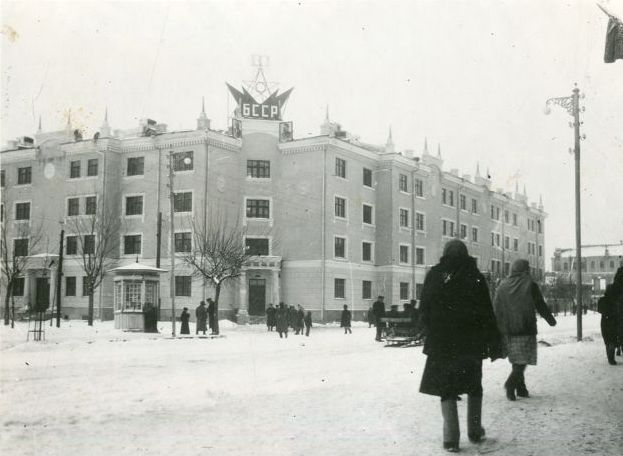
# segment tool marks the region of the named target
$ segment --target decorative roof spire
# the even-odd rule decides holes
[[[480,177],[480,172],[479,161],[477,161],[476,173],[475,174],[476,177]]]
[[[541,193],[539,196],[539,202],[538,204],[539,208],[543,208],[543,204],[542,195]]]
[[[210,121],[207,117],[205,110],[205,99],[202,95],[202,107],[201,112],[197,120],[197,130],[208,130],[210,127]]]
[[[326,105],[325,120],[327,122],[329,122],[329,104]]]
[[[527,197],[527,193],[526,186],[524,183],[523,191],[523,195],[526,197]]]
[[[440,143],[438,143],[438,147],[437,158],[441,159],[442,157],[441,152]]]
[[[39,115],[38,130],[37,132],[40,133],[42,132],[42,119],[41,115]]]
[[[205,99],[203,95],[202,98],[202,109],[201,113],[204,114],[205,114]]]
[[[427,155],[429,154],[427,142],[427,137],[425,137],[425,141],[424,146],[423,155]]]
[[[489,167],[487,167],[486,172],[486,179],[490,180],[491,179],[491,175],[490,172]]]
[[[111,135],[111,130],[108,121],[108,109],[106,105],[104,120],[100,128],[99,132],[101,137],[110,137]]]
[[[392,135],[391,125],[389,128],[389,132],[385,147],[387,153],[388,152],[393,153],[395,150]]]
[[[66,128],[69,130],[71,130],[71,109],[69,109],[68,112]]]
[[[107,123],[108,123],[108,109],[106,105],[105,111],[105,115],[104,122]]]
[[[515,193],[517,194],[519,193],[518,186],[518,181],[516,181],[515,184]]]

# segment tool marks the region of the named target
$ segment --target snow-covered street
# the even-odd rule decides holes
[[[222,326],[225,337],[216,339],[170,339],[170,323],[160,322],[161,334],[124,333],[113,329],[110,321],[90,328],[80,321],[63,322],[60,330],[46,326],[46,343],[26,342],[27,325],[21,322],[16,329],[1,327],[0,408],[2,412],[0,451],[3,455],[118,455],[130,454],[299,455],[430,455],[446,453],[441,449],[441,417],[438,398],[417,392],[425,358],[420,348],[393,348],[374,342],[374,328],[356,324],[351,335],[345,336],[338,326],[314,326],[311,337],[291,335],[282,340],[263,326]],[[552,329],[539,319],[539,339],[552,345],[539,344],[539,365],[527,369],[526,378],[532,397],[512,403],[506,400],[502,386],[510,368],[506,360],[484,363],[484,426],[493,442],[481,448],[468,442],[464,428],[465,400],[458,404],[463,428],[461,446],[464,454],[490,453],[516,455],[620,455],[623,451],[623,357],[619,366],[608,366],[599,330],[599,314],[584,316],[584,343],[575,343],[575,316],[558,316],[559,324]]]

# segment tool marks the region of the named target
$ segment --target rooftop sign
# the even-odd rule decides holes
[[[227,84],[228,89],[238,104],[238,109],[241,116],[245,118],[250,118],[266,120],[282,120],[282,109],[293,89],[293,87],[279,95],[278,89],[269,95],[263,102],[259,102],[244,88],[240,91],[229,84]]]

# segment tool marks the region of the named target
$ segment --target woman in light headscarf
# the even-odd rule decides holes
[[[525,384],[524,372],[527,365],[537,365],[537,342],[536,338],[537,330],[536,311],[542,316],[550,326],[556,326],[556,321],[548,308],[536,283],[532,280],[529,270],[529,262],[524,259],[518,259],[513,262],[510,275],[501,282],[496,292],[494,307],[498,326],[503,338],[509,361],[512,365],[512,370],[505,384],[507,398],[512,401],[516,401],[516,396],[529,397],[529,393]]]
[[[477,443],[483,440],[485,431],[481,424],[482,396],[482,360],[488,357],[493,360],[501,357],[501,339],[497,329],[488,288],[485,279],[477,267],[475,259],[469,256],[466,245],[458,239],[447,242],[440,263],[432,268],[425,278],[422,294],[420,324],[426,337],[422,353],[428,355],[421,381],[420,392],[440,397],[443,422],[443,447],[450,452],[459,452],[460,431],[457,408],[457,396],[467,393],[467,432],[470,441]]]

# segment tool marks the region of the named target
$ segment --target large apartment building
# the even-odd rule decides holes
[[[245,227],[245,245],[257,255],[237,281],[224,288],[219,305],[224,317],[236,313],[243,322],[248,315],[262,315],[268,303],[300,304],[319,320],[335,320],[345,303],[360,317],[378,295],[384,295],[388,304],[399,304],[419,296],[427,269],[438,261],[445,242],[455,237],[463,239],[482,270],[496,277],[506,274],[515,258],[528,258],[535,277],[543,276],[545,214],[542,204],[529,203],[525,193],[492,190],[490,180],[477,169],[473,177],[444,169],[440,151],[431,154],[425,142],[422,155],[396,150],[390,134],[385,146],[366,144],[326,117],[319,136],[295,139],[291,122],[282,122],[280,107],[263,109],[274,97],[258,107],[238,106],[229,131],[214,131],[203,109],[195,130],[167,131],[166,125],[145,119],[136,130],[112,131],[106,118],[96,138],[84,139],[69,126],[59,132],[37,132],[32,139],[20,139],[1,152],[3,221],[7,229],[9,255],[28,255],[29,263],[14,291],[18,308],[47,294],[53,299],[54,267],[48,267],[58,252],[60,229],[66,229],[62,287],[63,313],[77,319],[87,314],[87,301],[81,265],[69,219],[91,215],[99,205],[108,205],[119,219],[117,265],[137,262],[156,266],[158,214],[163,213],[160,267],[169,271],[172,250],[183,251],[192,248],[190,219],[225,214]],[[175,293],[177,309],[196,306],[201,299],[214,293],[180,261],[176,261]],[[113,277],[109,273],[95,295],[96,317],[113,318]],[[160,280],[161,318],[170,317],[170,282],[166,272]],[[173,168],[174,246],[169,240],[169,159]],[[46,242],[38,242],[36,252],[29,248],[25,227],[35,228],[42,225]]]

